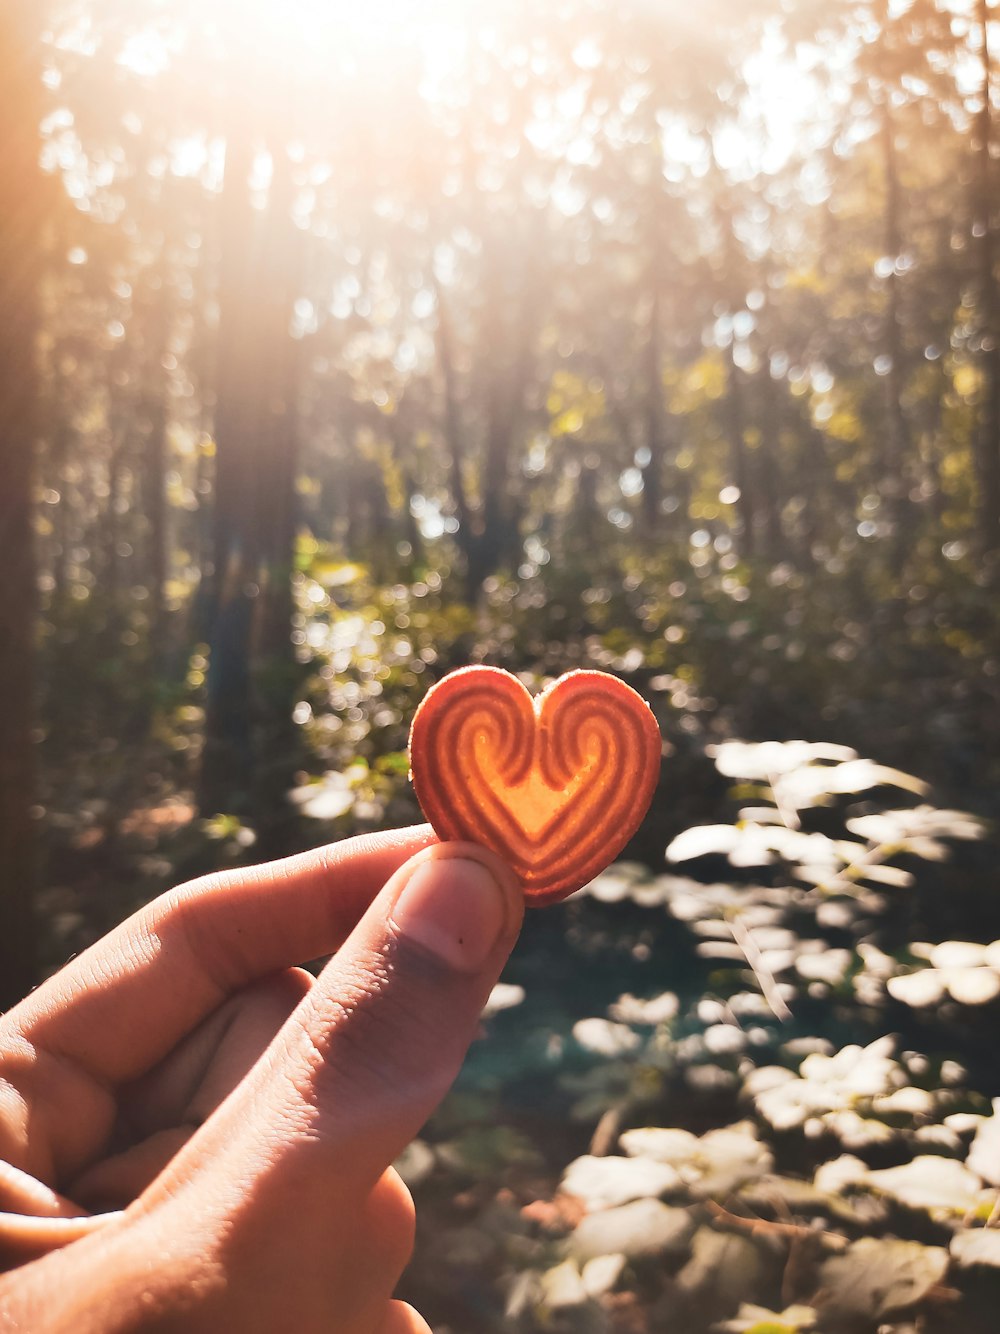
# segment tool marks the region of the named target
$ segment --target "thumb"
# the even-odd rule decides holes
[[[446,1093],[477,1030],[481,1011],[518,934],[524,899],[513,873],[493,853],[471,844],[449,843],[423,849],[393,875],[248,1076],[214,1112],[140,1199],[131,1216],[152,1226],[155,1245],[184,1246],[196,1265],[224,1275],[218,1300],[230,1302],[226,1322],[191,1324],[190,1328],[370,1330],[377,1327],[412,1246],[412,1201],[390,1167]],[[282,1311],[281,1321],[273,1320],[275,1302]]]
[[[446,843],[423,850],[396,872],[281,1031],[268,1062],[267,1097],[275,1121],[322,1143],[342,1190],[351,1182],[366,1190],[414,1137],[449,1088],[478,1027],[480,1013],[516,939],[523,914],[523,896],[513,873],[495,854],[472,844]]]

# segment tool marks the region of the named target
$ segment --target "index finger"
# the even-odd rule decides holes
[[[184,1035],[233,993],[266,974],[333,952],[342,944],[382,886],[403,862],[436,839],[428,825],[353,838],[280,861],[204,877],[154,900],[67,965],[0,1020],[0,1052],[29,1045],[64,1059],[102,1086],[134,1080],[162,1059]]]

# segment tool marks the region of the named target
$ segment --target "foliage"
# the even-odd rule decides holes
[[[664,732],[664,774],[649,818],[622,861],[559,911],[532,916],[458,1087],[402,1164],[425,1219],[410,1294],[443,1331],[732,1331],[743,1334],[956,1328],[992,1334],[997,1293],[995,1028],[1000,997],[1000,905],[995,884],[1000,746],[1000,421],[995,6],[962,0],[707,3],[693,19],[679,4],[597,0],[421,7],[247,6],[55,0],[44,16],[41,81],[17,42],[0,55],[21,114],[19,190],[42,221],[0,254],[8,328],[20,356],[38,322],[34,530],[39,580],[31,587],[25,537],[0,523],[1,605],[39,609],[34,665],[18,650],[3,706],[24,741],[37,677],[38,791],[17,775],[0,796],[0,836],[40,832],[43,968],[52,968],[146,898],[189,875],[420,817],[406,780],[406,729],[426,684],[467,661],[500,663],[533,685],[576,665],[620,673],[649,699]],[[15,355],[0,372],[0,435],[26,488],[30,433],[10,431],[4,403],[26,401]],[[28,191],[37,120],[19,79],[42,94],[42,192]]]
[[[497,1321],[525,1331],[559,1328],[761,1331],[908,1329],[915,1314],[930,1320],[937,1309],[975,1329],[977,1276],[995,1263],[989,1226],[996,1203],[996,1121],[988,1102],[997,1078],[977,1088],[962,1064],[961,1013],[908,1029],[906,1047],[892,1032],[894,997],[877,962],[894,960],[877,945],[914,915],[922,868],[946,865],[952,847],[982,837],[983,827],[964,813],[936,809],[918,780],[827,744],[730,742],[716,748],[715,760],[739,802],[752,799],[728,831],[763,830],[802,838],[754,840],[722,837],[726,826],[693,827],[671,843],[670,857],[726,853],[735,872],[767,870],[769,884],[696,880],[621,862],[572,900],[566,943],[590,960],[591,985],[553,1013],[537,976],[516,1009],[490,1019],[491,1037],[473,1058],[470,1082],[491,1095],[467,1110],[492,1135],[500,1096],[504,1123],[536,1128],[544,1108],[564,1117],[585,1150],[567,1162],[566,1134],[547,1141],[551,1204],[537,1200],[538,1164],[525,1171],[522,1148],[491,1183],[468,1194],[450,1148],[457,1127],[446,1108],[422,1142],[418,1197],[462,1199],[466,1230],[482,1237],[482,1263],[500,1262],[497,1212],[509,1249],[497,1272]],[[596,995],[602,955],[625,949],[613,977],[633,984],[600,1014],[574,1015]],[[453,1275],[456,1261],[449,1242],[425,1233],[415,1274]],[[654,991],[666,957],[678,959],[678,936],[685,937],[690,965],[682,995]],[[496,1085],[486,1075],[492,1044],[511,1045],[526,1069]],[[543,1024],[549,1032],[546,1057],[539,1062],[517,1038]],[[801,825],[834,812],[854,841]],[[894,788],[912,792],[915,805],[892,810],[877,799]],[[528,978],[530,960],[514,955],[510,977]],[[903,857],[911,868],[904,877],[885,875]],[[973,997],[994,1014],[997,996]],[[886,923],[900,895],[905,907]]]

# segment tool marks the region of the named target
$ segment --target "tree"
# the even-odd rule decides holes
[[[235,810],[271,832],[283,827],[283,798],[291,782],[291,718],[294,663],[291,642],[291,586],[295,530],[294,490],[297,461],[297,360],[289,329],[295,295],[297,246],[291,215],[294,190],[288,144],[292,127],[283,116],[272,116],[266,140],[256,123],[248,123],[232,89],[222,201],[219,341],[216,413],[215,539],[210,604],[210,657],[205,744],[198,803],[206,815]],[[273,169],[267,205],[262,213],[251,206],[249,176],[256,154],[267,149]],[[287,70],[279,87],[290,100],[292,86]]]
[[[0,1009],[7,1008],[37,981],[36,931],[33,916],[35,854],[32,825],[34,759],[32,738],[35,587],[32,522],[33,500],[33,463],[38,407],[35,353],[42,254],[41,235],[46,209],[46,184],[39,167],[39,127],[41,116],[39,42],[31,0],[11,0],[0,12],[0,125],[4,128],[0,159],[0,409],[0,653]]]
[[[997,243],[997,216],[995,200],[997,177],[993,154],[994,134],[992,100],[992,61],[990,43],[992,8],[989,0],[977,0],[976,20],[979,33],[981,68],[980,107],[977,119],[977,146],[978,168],[973,207],[973,233],[978,245],[979,262],[978,301],[979,326],[978,339],[982,384],[976,445],[980,490],[980,526],[983,547],[990,552],[1000,549],[1000,301],[998,297],[996,267]]]

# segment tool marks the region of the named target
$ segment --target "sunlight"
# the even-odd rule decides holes
[[[512,60],[503,73],[504,98],[515,102],[529,67],[539,74],[554,14],[529,15],[526,8],[477,4],[474,0],[377,0],[361,5],[339,0],[217,0],[174,0],[121,35],[116,64],[150,85],[209,53],[218,77],[231,85],[248,105],[268,96],[270,78],[326,89],[334,100],[341,94],[360,124],[389,115],[402,89],[411,90],[428,110],[450,120],[461,114],[502,31],[511,28],[507,48]],[[829,116],[806,52],[789,50],[772,29],[755,50],[748,51],[743,71],[748,91],[741,105],[712,131],[716,160],[729,177],[744,180],[781,171],[795,154],[826,131]],[[607,60],[621,59],[611,38],[583,35],[571,49],[570,79],[558,90],[542,77],[528,107],[522,107],[524,139],[546,160],[564,160],[571,170],[597,166],[599,126],[587,103],[594,75]],[[672,183],[706,176],[710,160],[703,125],[680,104],[660,119],[665,178]],[[205,164],[205,144],[188,140],[174,151],[173,171],[179,176],[197,176]],[[578,216],[584,196],[568,174],[554,185],[550,198],[563,216]],[[80,46],[87,35],[73,29],[56,40]]]
[[[11,1033],[62,1023],[62,1055],[124,1084],[118,1109],[101,1083],[93,1126],[45,1080],[0,1111],[0,1132],[29,1164],[63,1160],[77,1218],[52,1217],[51,1183],[0,1170],[0,1310],[23,1330],[43,1305],[61,1330],[96,1297],[113,1325],[152,1287],[165,1328],[334,1328],[345,1308],[387,1315],[377,1216],[353,1250],[357,1199],[317,1179],[315,1210],[303,1196],[298,1123],[344,1112],[345,1144],[367,1144],[364,1098],[336,1099],[337,1080],[391,1095],[364,1182],[395,1161],[423,1219],[407,1285],[431,1329],[736,1332],[996,1330],[1000,1100],[994,1041],[1000,1018],[1000,710],[1000,117],[993,115],[1000,0],[51,0],[0,0],[0,873],[0,1084]],[[279,1038],[243,1082],[236,1079],[301,992],[288,967],[334,948],[374,891],[419,848],[415,897],[324,971],[306,1054],[332,1054],[313,1101],[285,1117],[302,1062]],[[180,902],[228,942],[262,987],[197,996],[147,959],[148,927]],[[533,907],[502,984],[479,1013],[516,925],[457,839],[501,855]],[[391,1108],[441,1090],[476,1032],[457,1093],[407,1149]],[[162,1165],[191,1184],[150,1231],[129,1204]],[[232,1090],[191,1158],[189,1064],[204,1072],[194,1104]],[[78,1266],[63,1230],[110,1221],[115,1241]],[[226,1253],[226,1283],[201,1292],[202,1254]],[[51,1244],[44,1294],[31,1257]],[[99,940],[135,904],[141,918]]]
[[[143,81],[152,81],[185,63],[193,53],[210,52],[220,70],[252,78],[254,97],[266,90],[257,82],[266,69],[292,68],[298,77],[318,77],[334,88],[338,79],[363,79],[372,89],[387,89],[418,65],[422,72],[420,95],[430,104],[447,96],[446,89],[467,61],[472,17],[482,26],[482,7],[469,0],[429,0],[419,5],[410,0],[377,0],[365,5],[348,4],[345,0],[209,0],[195,6],[188,0],[172,0],[150,18],[135,17],[121,35],[114,63]],[[90,26],[66,21],[54,37],[54,45],[91,54],[97,49]]]
[[[244,49],[262,48],[291,58],[302,67],[325,63],[331,72],[364,73],[383,82],[396,58],[417,52],[423,62],[449,73],[465,50],[464,31],[476,6],[472,0],[427,0],[419,5],[412,0],[378,0],[362,5],[326,0],[257,0],[236,4],[231,0],[208,0],[207,13],[214,16],[220,35],[236,33]]]

